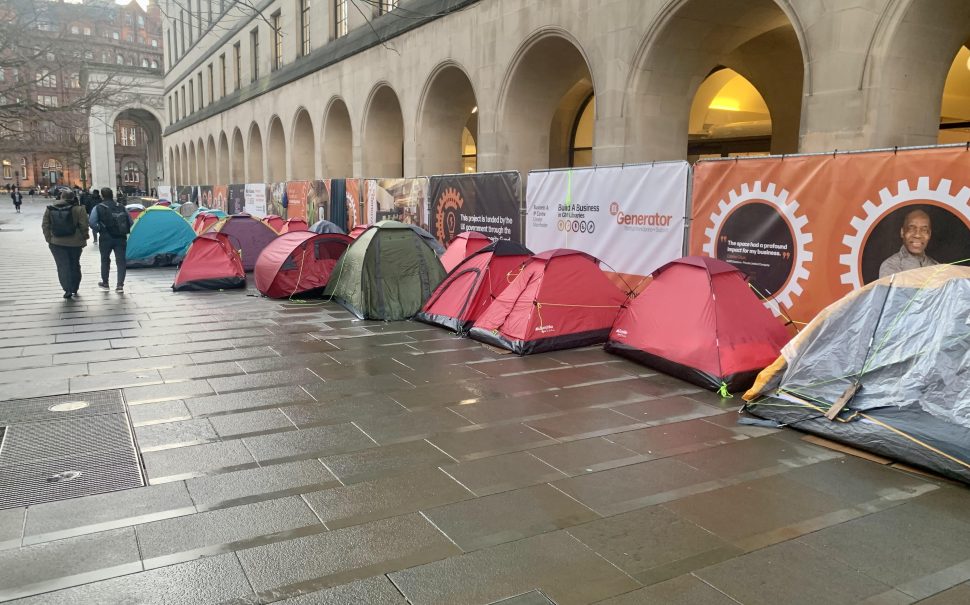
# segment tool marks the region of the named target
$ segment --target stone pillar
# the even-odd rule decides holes
[[[113,127],[109,120],[109,113],[104,107],[94,107],[89,118],[89,137],[91,170],[90,181],[90,187],[109,187],[114,188],[116,184],[116,163],[114,149],[114,132]]]

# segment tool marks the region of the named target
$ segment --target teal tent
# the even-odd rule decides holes
[[[325,294],[360,318],[388,320],[401,320],[409,318],[417,313],[446,274],[434,250],[409,225],[388,219],[371,226],[348,247],[333,270]]]
[[[144,211],[135,222],[128,239],[126,255],[128,268],[175,265],[183,259],[189,246],[197,235],[187,221],[176,211],[164,206],[151,206]]]

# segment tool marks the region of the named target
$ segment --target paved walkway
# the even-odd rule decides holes
[[[32,604],[143,603],[176,604],[243,603],[483,604],[508,599],[506,605],[554,603],[772,604],[911,603],[930,596],[928,604],[970,603],[970,495],[965,489],[809,444],[798,433],[736,425],[737,404],[592,348],[517,358],[421,324],[360,322],[334,304],[296,305],[256,298],[252,292],[171,293],[173,269],[131,270],[124,295],[98,290],[96,248],[84,251],[85,276],[77,300],[63,300],[39,227],[44,202],[31,200],[21,216],[0,205],[0,400],[108,389],[124,390],[150,486],[0,511],[0,599]]]

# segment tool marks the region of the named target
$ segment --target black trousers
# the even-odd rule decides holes
[[[82,251],[81,247],[64,246],[52,244],[48,244],[54,257],[57,269],[58,277],[60,284],[65,293],[73,293],[77,292],[81,281],[81,276],[80,258]]]
[[[127,238],[115,238],[103,232],[101,235],[99,247],[101,259],[101,282],[107,284],[109,281],[109,276],[111,261],[111,255],[113,251],[118,275],[117,285],[120,287],[124,285],[126,274],[126,252]]]

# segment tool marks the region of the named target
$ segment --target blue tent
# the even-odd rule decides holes
[[[126,256],[127,264],[129,268],[175,265],[182,260],[196,235],[187,221],[176,211],[164,206],[153,206],[146,209],[135,222],[128,239]]]
[[[190,224],[194,223],[196,216],[201,213],[205,213],[213,215],[220,219],[225,218],[228,216],[224,211],[217,209],[212,209],[204,207],[200,207],[193,212],[190,216],[186,217]]]

